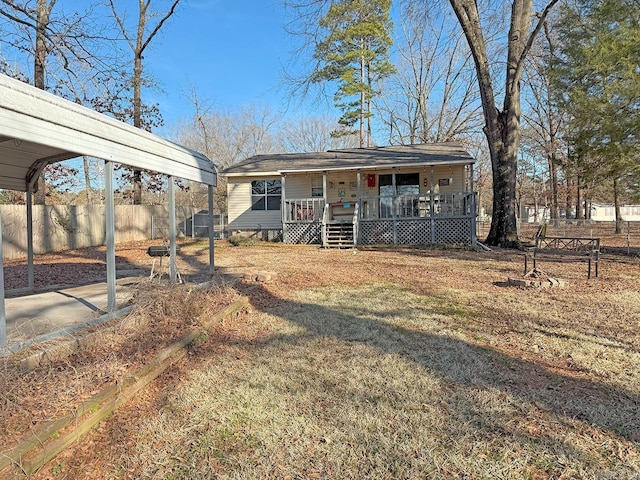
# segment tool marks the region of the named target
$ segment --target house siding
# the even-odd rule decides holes
[[[230,232],[262,229],[267,230],[282,229],[281,214],[280,210],[268,210],[261,211],[251,209],[251,182],[259,177],[231,177],[227,183],[229,228]],[[260,179],[278,179],[281,177],[260,177]]]
[[[308,175],[288,174],[285,179],[285,196],[289,199],[311,198],[312,194],[312,181],[314,178],[322,180],[322,175]]]

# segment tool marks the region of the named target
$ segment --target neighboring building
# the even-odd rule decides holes
[[[227,179],[229,233],[256,233],[270,239],[280,235],[285,243],[315,243],[327,246],[345,246],[383,244],[447,244],[454,243],[475,244],[475,229],[476,209],[472,182],[474,159],[457,143],[415,145],[336,150],[319,153],[260,155],[252,157],[221,172]]]
[[[615,207],[612,205],[606,205],[591,203],[591,220],[598,221],[615,221]],[[626,221],[640,221],[640,205],[625,205],[620,207],[621,220]]]
[[[538,207],[536,216],[536,207],[531,205],[522,205],[520,209],[520,221],[526,223],[538,223],[551,221],[550,214],[550,208],[544,206]],[[587,220],[596,221],[604,221],[611,222],[615,221],[615,209],[614,205],[590,203],[590,216]],[[620,207],[621,220],[626,221],[640,221],[640,205],[625,205]],[[575,219],[575,206],[567,215],[565,209],[561,209],[560,216],[561,219]]]

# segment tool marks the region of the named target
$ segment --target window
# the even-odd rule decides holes
[[[281,202],[281,180],[277,179],[278,180],[258,180],[252,181],[252,194],[251,198],[252,202],[252,210],[280,210]]]
[[[322,177],[318,177],[316,178],[312,178],[311,183],[311,196],[314,197],[323,197],[323,179]]]

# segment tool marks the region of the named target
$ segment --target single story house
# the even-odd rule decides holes
[[[253,156],[221,172],[227,179],[229,233],[256,233],[270,239],[280,235],[285,243],[321,244],[325,246],[345,247],[380,244],[475,244],[476,203],[473,188],[473,157],[458,142],[333,150],[317,153],[271,154]]]
[[[616,220],[615,215],[615,206],[608,204],[601,204],[591,203],[591,220],[598,221],[607,221],[612,222]],[[622,205],[620,209],[621,220],[626,221],[640,221],[640,205]]]

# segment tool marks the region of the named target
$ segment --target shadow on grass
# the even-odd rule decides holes
[[[312,303],[295,302],[275,296],[262,285],[237,284],[237,288],[250,297],[254,308],[275,315],[304,328],[305,333],[295,336],[270,337],[265,343],[278,341],[296,343],[303,337],[333,337],[342,341],[361,343],[379,350],[381,354],[396,354],[455,385],[481,390],[498,390],[562,419],[576,419],[607,431],[633,442],[640,442],[640,397],[634,392],[582,378],[577,375],[563,375],[535,363],[488,348],[479,346],[445,335],[415,331],[376,319],[377,314],[366,303],[356,309],[341,310]],[[477,419],[478,425],[492,425],[496,419],[483,418],[480,413]],[[313,321],[309,320],[308,309],[313,311]],[[472,404],[469,409],[479,411]]]

